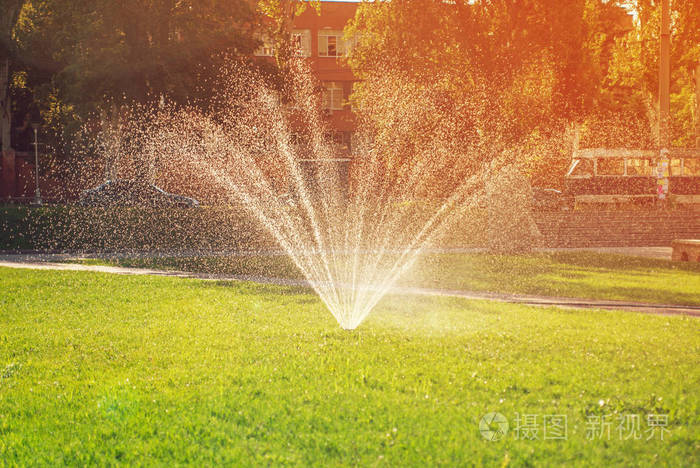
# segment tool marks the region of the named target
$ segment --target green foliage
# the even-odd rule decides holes
[[[313,8],[317,13],[320,13],[321,7],[321,0],[258,0],[257,5],[258,9],[267,20],[264,28],[267,36],[272,40],[276,62],[280,70],[288,71],[289,63],[294,53],[292,42],[292,32],[294,19],[300,15],[309,7]]]
[[[634,0],[625,2],[636,14],[635,26],[626,34],[618,38],[611,50],[610,62],[603,91],[602,107],[604,111],[616,113],[623,116],[623,120],[629,118],[645,121],[646,131],[651,136],[641,143],[645,146],[656,146],[656,133],[658,129],[658,90],[660,35],[660,4],[649,0]],[[681,0],[671,1],[671,139],[673,147],[694,147],[694,110],[695,91],[694,72],[700,60],[700,3]],[[634,133],[638,134],[644,129],[635,129]]]
[[[53,133],[53,146],[60,151],[62,144],[71,142],[78,127],[91,118],[91,114],[106,103],[157,101],[164,97],[173,102],[206,105],[221,67],[226,60],[249,60],[258,42],[254,36],[260,28],[260,19],[254,4],[246,0],[224,1],[127,0],[115,2],[110,0],[32,0],[25,3],[14,31],[14,43],[18,50],[16,71],[26,74],[24,89],[30,91],[41,108],[43,118]],[[17,96],[23,90],[15,90]]]
[[[467,1],[447,2],[421,0],[417,2],[385,2],[363,3],[349,28],[349,33],[357,33],[361,36],[349,62],[361,78],[372,75],[378,68],[381,72],[398,74],[397,80],[404,78],[404,74],[426,85],[437,83],[453,92],[455,99],[478,90],[493,101],[483,103],[496,119],[510,117],[527,118],[526,111],[535,121],[542,116],[579,118],[590,110],[601,76],[598,65],[601,43],[606,34],[603,23],[605,4],[594,0],[570,2],[564,10],[558,1],[497,2]],[[534,122],[523,122],[525,130],[532,128]],[[513,112],[517,114],[500,116],[499,112]],[[503,102],[497,101],[503,92]],[[540,107],[547,111],[540,114]]]
[[[204,207],[193,209],[169,208],[115,207],[102,208],[98,207],[66,206],[24,207],[0,206],[0,250],[119,251],[134,249],[138,250],[211,249],[215,250],[268,248],[275,245],[266,231],[239,207],[216,208]]]
[[[28,0],[0,0],[0,10],[3,14],[0,20],[0,60],[4,60],[12,56],[15,51],[13,41],[12,42],[13,33],[20,15],[23,5]]]
[[[567,128],[573,122],[579,122],[595,110],[604,73],[601,61],[604,45],[612,35],[606,25],[613,6],[599,0],[577,0],[562,8],[558,0],[511,2],[418,0],[414,2],[368,2],[361,5],[345,34],[360,37],[348,61],[362,81],[356,87],[353,99],[365,118],[376,128],[390,128],[398,118],[419,120],[424,123],[396,140],[422,140],[436,141],[444,136],[465,155],[454,167],[462,168],[480,162],[504,158],[522,163],[537,181],[563,177],[570,154],[571,135]],[[416,102],[414,89],[429,90],[430,99]],[[413,153],[390,142],[407,158]],[[381,78],[388,82],[383,88],[376,86]]]
[[[361,327],[352,333],[340,330],[315,296],[298,289],[170,278],[0,269],[0,460],[9,465],[92,465],[139,464],[172,465],[437,466],[622,466],[690,466],[696,458],[699,426],[698,319],[593,311],[578,311],[527,307],[449,299],[388,297]],[[668,414],[668,432],[664,439],[621,440],[613,424],[610,440],[586,440],[587,417],[624,413],[641,415],[644,430],[647,414]],[[544,440],[541,426],[536,440],[515,440],[515,413],[544,415],[563,414],[568,418],[568,440]],[[484,441],[477,429],[482,415],[495,410],[509,418],[511,430],[501,442]]]
[[[552,184],[552,179],[562,178],[570,157],[573,138],[570,127],[580,128],[581,146],[648,148],[655,146],[657,118],[659,2],[583,0],[568,2],[565,9],[558,0],[532,0],[515,2],[418,0],[411,2],[366,2],[361,5],[345,34],[360,37],[349,62],[362,81],[355,87],[353,101],[376,128],[391,128],[401,115],[425,122],[415,130],[415,139],[434,140],[440,138],[440,129],[430,134],[430,128],[446,129],[450,139],[476,159],[487,160],[503,152],[521,163],[537,183]],[[672,133],[675,146],[692,146],[693,133],[694,70],[700,58],[700,3],[680,0],[672,4]],[[430,100],[414,105],[414,89],[429,89],[433,94]],[[400,143],[395,145],[397,152],[412,153]],[[622,5],[638,13],[636,23]],[[377,76],[393,84],[377,87]],[[414,141],[414,135],[402,140]]]

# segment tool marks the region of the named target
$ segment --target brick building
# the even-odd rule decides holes
[[[323,89],[324,115],[330,128],[333,132],[333,137],[343,150],[349,152],[352,138],[355,128],[355,119],[348,101],[355,78],[347,64],[345,58],[351,45],[344,38],[343,30],[348,22],[354,15],[359,4],[357,2],[325,1],[321,3],[320,14],[313,8],[308,8],[299,16],[294,19],[292,36],[298,56],[307,57],[311,71],[320,82]],[[274,56],[274,50],[269,42],[265,42],[256,52],[257,56]]]

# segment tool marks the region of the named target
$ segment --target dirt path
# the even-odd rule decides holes
[[[635,302],[570,298],[515,294],[508,294],[470,291],[446,290],[406,287],[394,287],[389,290],[390,294],[454,297],[476,300],[487,300],[499,302],[539,306],[552,306],[570,308],[602,309],[668,315],[686,315],[700,317],[700,306],[689,306],[666,304],[655,304]],[[75,263],[58,263],[27,258],[23,255],[2,255],[0,259],[0,267],[46,270],[88,271],[126,275],[149,275],[216,280],[248,281],[266,284],[273,284],[287,286],[309,286],[307,281],[258,276],[197,273],[97,265],[87,265]]]

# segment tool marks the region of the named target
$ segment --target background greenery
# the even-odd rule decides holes
[[[104,251],[125,251],[132,250],[140,252],[157,251],[217,250],[222,251],[279,250],[279,246],[243,206],[207,206],[194,209],[133,207],[122,206],[100,207],[86,207],[75,205],[50,205],[39,207],[12,205],[0,205],[0,250]],[[477,221],[486,217],[484,210],[473,210],[464,215],[469,218],[470,223],[461,223],[460,229],[449,231],[437,241],[440,245],[460,247],[485,245],[484,223]],[[409,210],[417,223],[432,214],[430,205],[414,204],[400,209]]]
[[[570,0],[563,9],[560,0],[504,1],[453,1],[417,0],[413,2],[363,2],[347,29],[347,35],[359,39],[349,61],[359,79],[352,99],[366,126],[388,131],[385,151],[396,159],[411,158],[415,151],[434,141],[447,138],[460,154],[458,168],[496,157],[506,157],[526,167],[537,185],[556,186],[563,181],[577,134],[580,147],[600,147],[657,148],[660,2],[651,0]],[[694,73],[700,58],[700,3],[681,0],[671,0],[671,138],[673,146],[694,147]],[[415,129],[410,139],[392,138],[401,125]]]
[[[274,245],[268,233],[264,230],[239,207],[203,207],[195,209],[128,207],[85,207],[73,205],[51,205],[43,207],[0,205],[0,250],[19,251],[25,250],[56,251],[143,251],[230,250],[270,249]]]
[[[538,184],[557,185],[569,162],[573,127],[580,129],[583,146],[656,147],[659,3],[652,0],[571,0],[563,10],[559,0],[533,0],[514,2],[417,0],[412,2],[363,2],[345,32],[355,45],[348,62],[359,79],[352,100],[365,128],[392,130],[397,117],[414,130],[405,141],[388,140],[382,149],[402,157],[447,134],[462,151],[460,168],[505,152],[525,165]],[[0,69],[0,89],[10,92],[14,125],[21,125],[27,110],[43,118],[48,134],[41,136],[59,159],[83,158],[90,153],[78,144],[79,127],[94,131],[118,114],[118,105],[126,103],[155,104],[161,99],[208,108],[215,106],[216,83],[224,62],[231,59],[247,67],[260,68],[279,83],[290,55],[289,38],[294,18],[309,5],[323,15],[323,2],[292,0],[179,1],[167,0],[0,0]],[[700,58],[700,4],[691,1],[671,0],[672,87],[671,92],[672,138],[675,146],[693,146],[694,71]],[[264,34],[274,39],[277,49],[277,68],[269,61],[257,61],[251,56]],[[424,101],[416,106],[415,90]],[[460,121],[445,126],[456,114]],[[4,115],[1,126],[10,125]]]

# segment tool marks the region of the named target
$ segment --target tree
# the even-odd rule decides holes
[[[156,101],[165,98],[173,102],[207,104],[212,94],[210,87],[223,63],[231,59],[248,60],[258,43],[254,36],[262,25],[253,0],[138,0],[26,0],[13,33],[17,48],[15,74],[40,104],[42,115],[48,126],[57,134],[56,141],[71,142],[78,127],[107,101],[115,103]]]
[[[0,138],[1,142],[0,146],[0,150],[5,151],[10,149],[11,129],[12,121],[11,116],[12,112],[10,86],[10,82],[12,77],[12,65],[16,52],[16,47],[13,35],[21,10],[25,0],[0,0],[0,10],[3,14],[0,18]]]
[[[214,68],[223,55],[246,56],[252,52],[256,44],[252,34],[259,26],[253,5],[246,1],[144,0],[125,0],[117,2],[106,0],[33,0],[25,28],[21,33],[27,56],[34,58],[35,65],[56,70],[56,82],[66,91],[70,100],[100,100],[103,96],[122,97],[140,102],[163,95],[179,100],[191,97],[201,83],[203,72]]]
[[[466,1],[446,2],[434,0],[417,0],[410,2],[382,2],[362,4],[350,29],[362,37],[350,63],[361,76],[378,64],[388,69],[405,71],[428,78],[437,74],[448,76],[461,87],[481,80],[492,86],[508,87],[521,74],[535,68],[550,67],[555,73],[552,91],[560,107],[560,112],[571,116],[580,115],[591,107],[600,72],[597,60],[601,32],[600,11],[605,4],[597,0],[574,0],[563,10],[557,0]]]
[[[660,2],[649,0],[628,0],[619,2],[635,13],[636,19],[634,26],[627,34],[617,40],[612,51],[611,64],[606,77],[605,89],[608,108],[634,117],[645,122],[649,136],[647,145],[654,145],[658,132],[658,87]],[[700,4],[681,0],[671,1],[671,140],[673,146],[690,146],[693,138],[693,100],[695,87],[693,73],[700,60]]]
[[[258,8],[267,19],[267,35],[271,40],[273,45],[275,57],[277,65],[280,70],[287,71],[289,67],[289,62],[294,55],[292,40],[292,28],[294,19],[301,14],[309,7],[314,8],[318,14],[321,7],[320,0],[258,0]]]
[[[471,152],[476,158],[489,158],[505,151],[513,157],[527,157],[526,148],[532,148],[531,157],[540,157],[548,151],[561,160],[561,148],[549,144],[549,138],[564,133],[570,122],[579,122],[595,109],[603,74],[601,55],[607,35],[604,21],[607,5],[601,0],[572,0],[564,9],[558,0],[459,0],[448,2],[437,0],[414,0],[409,2],[381,2],[363,3],[346,33],[360,38],[350,58],[350,64],[362,81],[356,88],[353,98],[357,107],[372,119],[386,122],[402,111],[382,104],[372,85],[379,75],[395,80],[397,89],[407,82],[434,90],[433,96],[443,95],[437,112],[426,118],[434,120],[433,129],[440,129],[440,122],[453,121],[455,112],[460,114],[459,136],[463,147],[482,148],[483,152]]]

